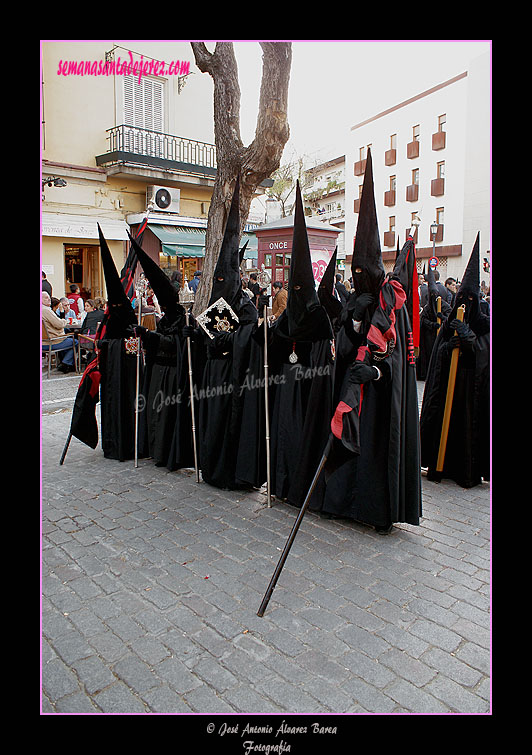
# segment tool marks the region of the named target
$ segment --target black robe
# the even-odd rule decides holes
[[[428,479],[448,478],[465,488],[472,487],[490,478],[490,329],[489,318],[481,313],[468,325],[474,333],[474,339],[468,344],[463,345],[458,359],[454,394],[444,463],[441,475],[435,473],[438,454],[447,389],[452,349],[449,342],[454,332],[448,325],[454,316],[452,312],[440,331],[433,350],[425,385],[420,421],[421,443],[421,465],[428,468]]]
[[[424,307],[420,316],[420,329],[419,352],[416,361],[416,374],[418,380],[425,380],[427,375],[430,359],[437,335],[441,322],[437,318],[434,304],[430,299]],[[446,317],[451,309],[450,305],[442,299],[441,308],[442,322]]]
[[[246,462],[239,454],[242,428],[250,426],[256,430],[246,436],[247,452],[251,460],[257,459],[257,429],[259,425],[260,405],[255,403],[251,416],[243,420],[245,397],[245,381],[252,356],[252,340],[257,327],[258,315],[257,310],[248,297],[244,293],[232,306],[239,319],[239,325],[234,332],[219,334],[212,340],[205,336],[206,359],[203,377],[198,391],[199,405],[198,437],[202,476],[204,481],[216,487],[227,489],[249,488],[256,480],[245,479],[254,474],[248,470]],[[255,363],[251,370],[258,372],[260,368]],[[253,348],[253,359],[257,359],[258,352]]]
[[[329,426],[333,408],[334,344],[330,322],[322,307],[317,307],[308,317],[297,340],[288,335],[288,318],[285,310],[272,328],[271,363],[274,377],[271,430],[271,490],[273,495],[297,507],[301,507],[315,475],[330,434]],[[321,490],[322,480],[320,480],[309,503],[309,509],[318,510],[321,506]],[[289,358],[294,351],[297,355],[297,362],[292,363]],[[311,327],[315,318],[316,328]]]
[[[323,513],[352,519],[378,527],[386,527],[395,522],[404,522],[418,526],[422,511],[417,390],[411,328],[406,306],[402,305],[395,313],[395,346],[387,356],[377,361],[371,355],[370,351],[364,347],[364,355],[356,351],[359,340],[353,333],[344,333],[344,361],[347,357],[348,343],[351,342],[353,359],[377,366],[382,374],[381,378],[351,387],[350,418],[353,432],[349,451],[336,436],[325,471],[326,487],[322,509]],[[344,400],[349,386],[349,372],[345,370],[338,396]],[[350,322],[345,324],[344,329],[352,330]]]
[[[103,453],[106,458],[122,461],[135,458],[135,423],[137,360],[136,354],[129,353],[126,345],[129,338],[106,338],[98,342],[101,378],[100,387],[101,422],[101,442]],[[139,359],[140,385],[143,379],[143,359]]]
[[[142,335],[146,356],[146,363],[140,401],[141,415],[140,423],[141,448],[143,455],[152,457],[157,466],[165,466],[171,470],[194,465],[190,413],[188,379],[188,361],[186,351],[186,343],[182,336],[182,328],[185,323],[185,314],[181,307],[179,312],[171,315],[167,314],[159,321],[156,331],[147,331]]]

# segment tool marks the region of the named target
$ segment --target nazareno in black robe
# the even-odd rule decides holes
[[[261,433],[263,412],[260,391],[254,391],[248,396],[249,374],[260,374],[262,363],[260,350],[253,339],[257,329],[258,313],[248,296],[242,293],[241,303],[233,308],[239,319],[239,326],[234,332],[216,335],[213,341],[205,337],[207,356],[199,394],[199,444],[202,475],[204,481],[214,486],[226,489],[241,489],[261,485],[265,478],[265,467],[260,462]]]
[[[408,240],[396,261],[393,273],[386,280],[381,253],[374,196],[371,151],[368,150],[352,264],[354,291],[343,313],[343,323],[338,334],[340,361],[335,398],[338,402],[331,424],[334,440],[325,470],[326,487],[323,499],[322,513],[353,519],[380,528],[389,528],[394,521],[418,525],[421,514],[421,490],[418,407],[413,335],[407,309],[414,265],[412,238]],[[351,318],[353,306],[361,295],[373,297],[360,321],[360,333],[355,332]],[[379,380],[373,366],[377,366],[381,373]]]
[[[395,311],[395,344],[385,357],[376,360],[374,352],[364,346],[359,347],[355,360],[368,365],[376,365],[381,372],[381,378],[358,385],[349,385],[349,371],[346,372],[340,396],[351,407],[350,418],[354,425],[351,449],[347,449],[339,438],[335,437],[325,475],[327,482],[322,512],[348,518],[377,527],[386,527],[395,522],[404,522],[418,526],[421,513],[421,492],[418,405],[411,327],[405,305]]]
[[[165,466],[170,470],[194,466],[188,383],[188,363],[186,351],[186,344],[182,336],[182,328],[184,324],[184,312],[166,322],[166,315],[159,321],[156,331],[148,331],[143,334],[142,338],[146,356],[146,363],[142,388],[140,433],[142,454],[152,458],[157,466]]]
[[[273,495],[297,507],[302,506],[319,464],[330,433],[330,419],[333,411],[334,347],[331,324],[324,309],[320,305],[306,319],[307,330],[302,329],[295,334],[289,332],[286,309],[272,327],[270,366],[274,381],[272,394],[271,443],[271,490]],[[321,487],[324,482],[320,479],[309,503],[310,510],[319,510],[321,506]],[[297,362],[290,362],[290,355],[297,353]]]
[[[159,320],[155,331],[140,329],[145,353],[145,367],[139,402],[139,450],[143,456],[151,457],[157,466],[165,466],[170,470],[194,466],[188,373],[188,358],[186,341],[183,336],[183,328],[186,323],[185,309],[179,302],[179,293],[159,265],[130,237],[132,246],[148,280],[164,312],[164,316]]]
[[[240,322],[233,332],[217,333],[212,340],[200,329],[196,331],[195,346],[200,349],[203,341],[206,357],[202,380],[198,382],[198,433],[199,453],[203,480],[213,486],[225,489],[241,489],[262,484],[261,473],[257,469],[257,460],[260,456],[261,401],[245,401],[245,384],[247,372],[259,373],[260,350],[256,349],[257,341],[253,341],[258,321],[257,309],[242,289],[240,273],[241,252],[239,248],[240,228],[239,194],[240,182],[237,178],[219,255],[213,277],[210,306],[222,297],[236,314]],[[246,417],[243,411],[246,403]]]
[[[426,380],[420,419],[421,445],[421,465],[428,468],[427,478],[439,481],[443,478],[452,479],[463,488],[470,488],[490,479],[490,317],[480,311],[479,265],[479,239],[478,235],[473,251],[452,309],[442,327],[435,343]],[[454,328],[450,325],[455,319],[458,306],[465,304],[464,322],[470,331],[465,339],[460,339],[460,348],[444,464],[441,474],[436,471],[453,344]]]
[[[98,335],[99,364],[101,373],[100,390],[101,420],[101,442],[103,453],[106,458],[122,461],[135,458],[135,427],[137,356],[131,350],[135,340],[132,328],[137,321],[131,303],[125,293],[106,241],[98,225],[103,270],[106,282],[108,303],[106,318]],[[141,381],[143,366],[140,358],[139,367]]]
[[[425,380],[427,375],[431,355],[441,323],[445,320],[451,309],[450,305],[445,301],[441,300],[441,317],[438,319],[437,306],[437,298],[440,294],[436,287],[433,273],[430,267],[426,275],[428,286],[428,300],[420,315],[420,329],[419,352],[416,361],[416,375],[418,380]]]
[[[286,308],[271,329],[270,363],[275,380],[272,405],[271,434],[271,493],[297,507],[303,504],[319,464],[330,434],[329,425],[333,407],[332,403],[334,372],[334,337],[330,319],[318,296],[312,270],[309,245],[299,184],[297,184],[291,261]],[[309,503],[309,509],[319,509],[321,504],[320,488],[322,484],[321,479]]]

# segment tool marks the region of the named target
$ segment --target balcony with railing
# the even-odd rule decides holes
[[[180,172],[208,178],[214,178],[217,170],[215,145],[127,125],[121,125],[107,130],[108,149],[106,153],[96,156],[96,164],[100,166],[127,165]]]

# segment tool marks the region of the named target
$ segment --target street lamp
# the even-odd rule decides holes
[[[42,180],[42,186],[43,190],[46,185],[49,187],[53,186],[58,187],[63,187],[67,185],[67,183],[64,179],[57,177],[48,177],[43,179]]]
[[[436,221],[432,223],[430,227],[430,231],[432,236],[433,244],[433,258],[435,255],[435,244],[436,236],[439,226],[439,225]]]
[[[44,202],[45,198],[44,190],[45,186],[52,187],[52,186],[59,187],[63,187],[67,185],[67,182],[63,179],[59,177],[54,176],[50,176],[42,179],[42,199]]]

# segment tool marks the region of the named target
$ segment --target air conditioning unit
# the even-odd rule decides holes
[[[178,189],[161,186],[147,186],[146,193],[146,208],[158,212],[175,213],[179,213],[180,203],[180,190]]]

